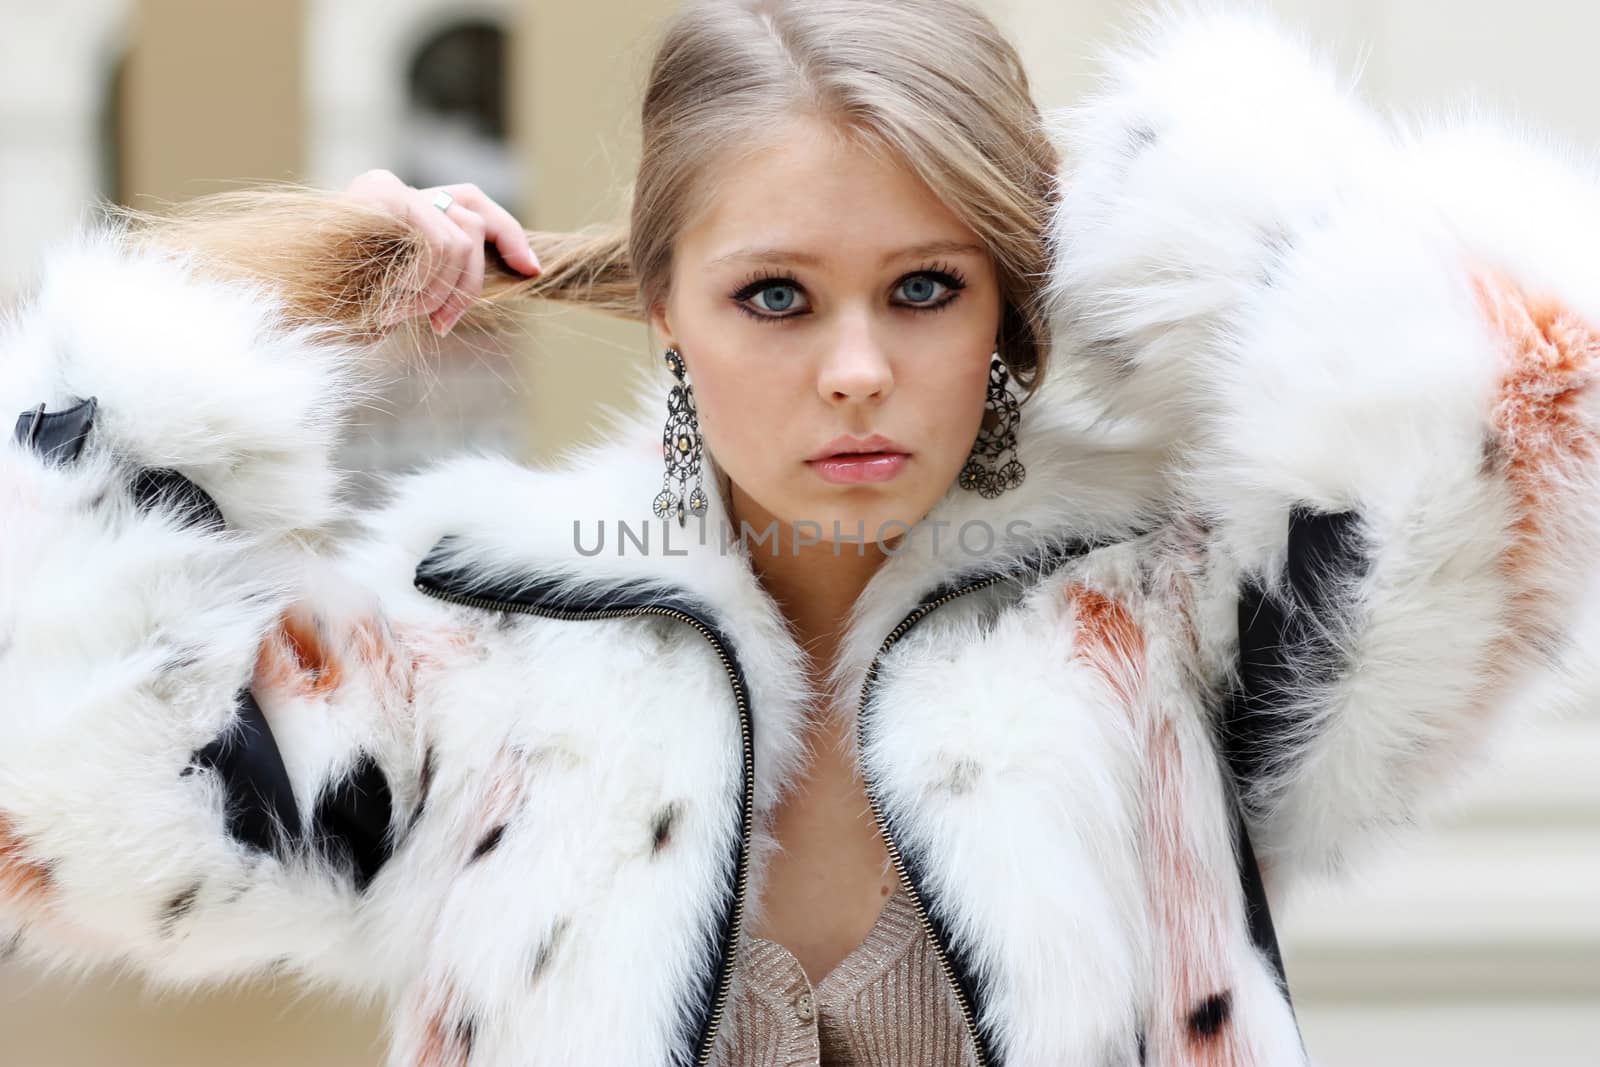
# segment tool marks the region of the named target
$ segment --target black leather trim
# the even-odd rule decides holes
[[[619,616],[643,608],[667,608],[692,617],[709,632],[732,673],[736,689],[749,702],[749,687],[735,647],[712,607],[676,586],[651,581],[599,584],[578,581],[583,575],[557,572],[491,577],[460,563],[456,536],[448,535],[437,542],[415,569],[414,582],[419,589],[457,600],[487,611],[506,610],[495,605],[511,605],[554,617],[592,618],[615,611]],[[716,991],[737,961],[723,950],[732,935],[741,843],[753,832],[744,815],[750,803],[741,780],[740,819],[734,852],[727,862],[728,887],[712,918],[713,941],[704,949],[703,958],[716,961],[717,967],[705,969],[700,989],[682,1018],[680,1046],[691,1051],[683,1063],[693,1062],[708,1049]],[[753,760],[753,720],[751,736],[744,741],[744,759]]]
[[[32,450],[48,461],[65,465],[75,463],[81,456],[94,425],[98,409],[98,398],[90,397],[58,412],[48,412],[44,404],[18,414],[13,435],[17,443]],[[178,471],[164,468],[147,468],[135,473],[129,487],[134,501],[143,510],[166,506],[175,509],[186,524],[221,530],[226,526],[222,511],[210,495]]]
[[[1341,591],[1363,574],[1368,562],[1357,511],[1329,513],[1298,507],[1289,514],[1286,563],[1281,584],[1269,590],[1261,581],[1250,581],[1241,591],[1237,612],[1239,641],[1237,686],[1228,696],[1221,719],[1222,746],[1234,780],[1235,838],[1240,878],[1246,899],[1252,941],[1272,964],[1285,997],[1292,1006],[1284,964],[1248,831],[1248,802],[1254,788],[1267,774],[1281,771],[1307,742],[1311,711],[1303,701],[1306,691],[1334,680],[1347,666],[1334,640]]]
[[[88,397],[61,411],[47,412],[44,403],[17,416],[13,439],[19,444],[36,452],[49,461],[66,464],[76,461],[81,454],[92,428],[97,408],[97,397]]]
[[[217,738],[191,755],[191,766],[213,770],[221,779],[225,790],[228,831],[232,837],[254,850],[286,856],[301,834],[301,821],[289,774],[262,710],[248,688],[242,688],[236,693],[237,717]]]
[[[1281,951],[1259,867],[1249,835],[1246,815],[1234,792],[1230,789],[1231,806],[1234,814],[1234,838],[1236,862],[1244,897],[1247,923],[1251,942],[1264,956],[1271,966],[1281,992],[1293,1015],[1294,1010]]]
[[[300,816],[288,771],[262,709],[247,686],[235,692],[235,717],[214,740],[192,753],[185,775],[203,769],[218,774],[225,794],[225,820],[229,835],[250,849],[286,856],[303,837]],[[97,398],[91,397],[59,412],[47,412],[44,403],[19,415],[15,429],[15,440],[53,463],[70,464],[80,460],[97,414]],[[129,485],[130,495],[140,509],[169,508],[177,511],[182,522],[221,531],[226,525],[221,509],[204,490],[175,470],[156,468],[137,471]],[[371,851],[363,844],[352,844],[352,851],[367,860]],[[372,868],[369,861],[358,865],[359,877],[370,879]]]
[[[1246,583],[1238,602],[1238,686],[1230,697],[1224,720],[1227,755],[1247,799],[1252,786],[1285,759],[1292,759],[1296,744],[1302,744],[1312,711],[1303,705],[1306,691],[1334,680],[1347,666],[1332,637],[1337,616],[1344,608],[1337,599],[1342,588],[1365,571],[1367,560],[1357,512],[1321,513],[1297,508],[1289,517],[1286,564],[1281,585],[1269,590],[1259,580]]]
[[[484,610],[494,610],[494,603],[515,605],[533,612],[585,616],[607,611],[624,612],[646,607],[668,608],[690,614],[711,630],[722,633],[711,606],[672,584],[649,581],[598,583],[583,580],[582,572],[546,572],[493,576],[459,562],[458,537],[450,534],[440,539],[416,566],[413,580],[421,589],[464,600],[483,601]]]
[[[1094,541],[1062,540],[1048,543],[1003,572],[981,567],[949,578],[920,597],[909,618],[946,596],[1000,572],[1012,580],[1023,580],[1046,575],[1098,546]],[[985,1018],[984,993],[973,956],[954,936],[954,931],[931,906],[927,911],[927,919],[940,945],[944,947],[956,983],[971,1006],[979,1025],[978,1040],[983,1059],[994,1067],[1002,1067],[1003,1060],[997,1049],[996,1035],[982,1024]],[[896,840],[907,878],[921,899],[928,901],[926,864],[923,856]],[[869,673],[862,696],[863,722],[870,722],[873,700],[879,684],[879,676],[876,671]],[[901,633],[901,638],[928,616],[923,615]],[[893,836],[893,826],[888,826],[885,831]]]

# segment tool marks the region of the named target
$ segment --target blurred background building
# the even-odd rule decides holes
[[[0,0],[0,307],[24,289],[42,248],[80,223],[98,198],[144,208],[251,181],[291,179],[338,187],[366,168],[388,167],[416,186],[473,180],[535,229],[567,229],[621,218],[637,145],[635,111],[658,20],[675,0]],[[1358,884],[1307,893],[1278,916],[1299,1013],[1313,1056],[1330,1067],[1409,1065],[1589,1065],[1600,1061],[1600,723],[1592,711],[1518,728],[1424,839],[1371,867]],[[1587,0],[1278,0],[1269,5],[1328,42],[1377,105],[1405,112],[1472,101],[1547,129],[1588,152],[1600,147],[1593,50],[1600,9]],[[283,987],[249,986],[195,996],[157,995],[126,979],[69,986],[0,961],[0,1067],[181,1067],[185,1065],[371,1067],[382,1059],[372,1010]],[[464,445],[498,447],[537,461],[589,436],[600,405],[620,399],[621,371],[648,357],[643,328],[572,310],[531,315],[526,332],[503,342],[445,338],[359,420],[345,463],[368,478]],[[1088,86],[1094,48],[1127,24],[1133,5],[1115,0],[987,0],[987,6],[1020,44],[1043,105],[1070,104]]]

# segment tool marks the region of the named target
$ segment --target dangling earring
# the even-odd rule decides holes
[[[653,500],[653,513],[660,519],[675,513],[680,527],[685,526],[687,514],[703,517],[708,507],[708,499],[702,485],[702,444],[692,386],[687,381],[685,364],[678,350],[672,346],[663,355],[676,380],[668,395],[667,406],[668,413],[663,432],[665,470],[662,490]],[[685,503],[684,493],[691,475],[696,482]],[[674,478],[677,482],[676,494],[672,488]]]
[[[1025,467],[1015,455],[1017,426],[1020,418],[1018,401],[1008,388],[1009,374],[1005,364],[996,353],[992,358],[985,404],[985,417],[969,457],[959,476],[958,483],[962,489],[977,491],[982,497],[990,499],[1022,484],[1026,474]],[[1014,457],[999,466],[987,466],[985,461],[997,461],[1009,451]]]

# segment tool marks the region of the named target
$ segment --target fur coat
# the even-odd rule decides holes
[[[874,577],[849,619],[839,672],[873,809],[987,1065],[1292,1065],[1305,1061],[1267,910],[1300,876],[1331,871],[1405,825],[1500,721],[1556,691],[1590,651],[1576,641],[1596,550],[1600,199],[1574,167],[1489,128],[1400,133],[1369,115],[1300,47],[1251,21],[1183,18],[1111,61],[1104,86],[1060,128],[1068,156],[1052,280],[1057,369],[1020,418],[1024,484],[991,501],[953,487],[926,524]],[[115,228],[97,227],[56,248],[0,339],[0,411],[22,413],[0,452],[0,947],[46,966],[126,965],[180,986],[274,969],[385,1000],[396,1067],[715,1064],[726,1045],[732,948],[760,902],[770,813],[803,758],[798,738],[815,683],[743,549],[722,543],[723,499],[684,531],[647,515],[662,476],[659,382],[601,443],[544,470],[478,454],[400,478],[385,504],[353,517],[330,459],[360,352],[285,318],[271,287],[211,279],[182,255],[137,251]]]

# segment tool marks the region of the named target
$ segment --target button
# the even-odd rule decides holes
[[[795,1001],[796,1015],[800,1020],[809,1022],[813,1017],[814,1012],[812,994],[808,992],[799,995]]]

